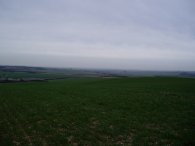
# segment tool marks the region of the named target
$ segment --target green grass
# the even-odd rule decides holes
[[[93,146],[98,145],[116,145],[151,146],[155,145],[162,146],[191,146],[195,145],[195,79],[175,78],[118,78],[112,79],[90,78],[85,78],[75,79],[74,78],[64,80],[35,83],[22,83],[0,84],[0,146],[20,145],[25,146],[39,146],[82,145],[89,145]]]

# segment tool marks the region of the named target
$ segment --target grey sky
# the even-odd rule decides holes
[[[22,65],[41,66],[62,67],[107,68],[125,69],[158,70],[195,70],[195,0],[0,0],[0,65]]]

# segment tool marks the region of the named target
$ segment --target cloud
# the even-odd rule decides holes
[[[72,66],[82,67],[86,67],[117,68],[132,69],[136,68],[141,69],[159,69],[163,70],[170,69],[169,63],[163,63],[169,61],[173,70],[181,69],[186,70],[195,70],[195,49],[195,25],[194,10],[192,6],[194,4],[193,0],[161,0],[157,1],[153,0],[131,0],[133,1],[125,0],[65,0],[59,0],[55,1],[49,0],[37,0],[33,1],[19,0],[2,0],[0,5],[0,52],[1,56],[0,61],[6,64],[22,64],[26,58],[25,56],[32,56],[27,65],[42,66],[40,65],[51,66],[49,65],[65,67],[70,66],[63,62],[73,62]],[[36,58],[46,62],[42,64],[33,60]],[[101,60],[106,60],[109,65],[102,63],[98,63]],[[52,63],[47,63],[50,58],[55,58]],[[18,56],[20,57],[23,61],[19,61]],[[9,61],[10,58],[15,61]]]

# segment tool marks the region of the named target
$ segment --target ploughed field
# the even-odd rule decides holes
[[[195,79],[185,78],[171,78],[149,77],[147,78],[76,78],[44,82],[14,83],[8,83],[0,84],[0,146],[50,146],[71,145],[75,146],[84,145],[88,146],[103,145],[151,146],[155,145],[184,146],[190,146],[195,145]]]

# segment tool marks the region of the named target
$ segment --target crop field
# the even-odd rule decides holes
[[[62,146],[66,145],[75,146],[101,146],[105,145],[112,146],[116,145],[133,146],[195,146],[195,79],[186,78],[152,77],[147,78],[70,78],[62,80],[56,80],[45,82],[11,83],[0,84],[0,146]]]

